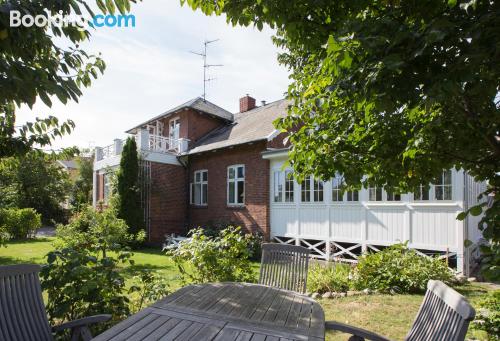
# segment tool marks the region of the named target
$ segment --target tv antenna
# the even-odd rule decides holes
[[[204,43],[204,48],[203,52],[199,52],[189,51],[191,53],[201,56],[203,59],[203,100],[206,100],[206,84],[211,81],[217,79],[215,78],[207,78],[207,70],[211,67],[220,67],[224,65],[220,64],[207,64],[207,46],[210,44],[215,42],[219,40],[220,39],[217,39],[213,40],[205,40]]]

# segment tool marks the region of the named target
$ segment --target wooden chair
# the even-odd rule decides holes
[[[29,265],[22,265],[0,266],[0,340],[35,340],[39,341],[48,340],[53,340],[52,332],[55,332],[67,329],[71,329],[71,341],[77,341],[80,337],[85,341],[90,340],[92,336],[88,327],[90,324],[107,321],[111,318],[111,315],[98,315],[84,318],[68,322],[51,328],[49,324],[44,305],[38,273],[41,266],[28,264]]]
[[[298,292],[305,293],[306,289],[309,257],[310,250],[304,247],[291,245],[268,243],[262,245],[262,258],[260,271],[259,284],[267,285]]]
[[[411,328],[405,339],[407,341],[464,341],[469,323],[474,319],[475,311],[465,298],[454,290],[443,283],[439,281],[432,280],[428,282],[426,294]],[[377,341],[389,341],[389,339],[366,330],[337,322],[327,321],[325,325],[325,329],[339,331],[353,335],[349,340],[354,341],[370,340]]]

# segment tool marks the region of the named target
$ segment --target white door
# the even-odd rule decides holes
[[[180,126],[180,122],[179,118],[177,118],[170,120],[169,132],[170,148],[171,149],[178,149],[179,142]]]

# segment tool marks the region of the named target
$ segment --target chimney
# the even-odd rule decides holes
[[[246,94],[246,96],[241,98],[240,98],[239,102],[240,106],[240,112],[245,112],[250,110],[256,107],[256,100],[253,98],[248,95],[250,94]]]

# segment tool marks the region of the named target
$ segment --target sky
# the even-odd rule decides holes
[[[57,116],[60,120],[71,119],[77,124],[72,134],[54,141],[53,148],[74,146],[85,147],[104,146],[112,143],[113,139],[126,137],[125,131],[142,122],[203,93],[203,77],[202,58],[188,51],[202,52],[204,40],[221,39],[208,47],[208,63],[225,65],[209,69],[209,75],[217,79],[208,83],[206,99],[232,112],[238,112],[240,97],[249,94],[259,102],[263,100],[270,102],[283,97],[289,82],[287,69],[277,63],[278,50],[271,42],[273,31],[267,27],[260,31],[252,27],[234,27],[226,23],[225,17],[207,17],[199,11],[195,12],[187,6],[181,7],[179,0],[145,0],[132,6],[131,12],[136,18],[136,26],[125,28],[100,27],[93,30],[91,40],[83,46],[87,52],[101,53],[107,65],[105,72],[88,88],[84,88],[79,103],[71,102],[65,105],[53,98],[53,106],[49,109],[39,100],[32,110],[22,106],[17,112],[17,124],[32,120],[36,117]]]

